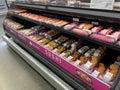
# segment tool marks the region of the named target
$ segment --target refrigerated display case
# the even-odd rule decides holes
[[[39,4],[23,3],[16,3],[18,2],[12,4],[4,21],[3,26],[5,31],[5,35],[3,37],[10,47],[23,57],[31,66],[45,78],[56,88],[62,90],[69,90],[73,89],[78,90],[119,90],[119,86],[120,72],[120,33],[119,29],[120,23],[119,11],[100,10],[88,9],[69,7],[55,6]],[[41,67],[40,63],[50,70],[44,70],[40,71],[42,67]],[[36,57],[33,60],[29,57]],[[24,56],[26,52],[28,56]],[[45,72],[43,73],[40,72]]]

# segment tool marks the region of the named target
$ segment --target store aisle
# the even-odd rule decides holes
[[[2,24],[3,18],[6,16],[0,16],[0,90],[54,90],[54,88],[49,84],[39,75],[32,69],[18,56],[10,49],[9,48],[6,44],[2,39],[2,34],[4,33],[2,28]]]

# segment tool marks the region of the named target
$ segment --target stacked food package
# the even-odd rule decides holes
[[[4,22],[6,24],[10,27],[14,29],[20,29],[24,27],[25,26],[21,24],[14,21],[10,19],[5,19]]]
[[[52,25],[60,27],[65,25],[69,23],[68,22],[63,20],[60,20],[55,18],[51,18],[44,16],[30,13],[20,13],[19,15],[23,16],[27,18],[31,18],[31,19],[35,20],[46,23],[47,24],[52,24]]]
[[[68,30],[73,32],[74,33],[84,36],[88,36],[92,38],[97,40],[106,42],[111,43],[116,43],[117,41],[117,45],[120,45],[120,30],[118,29],[116,29],[112,27],[106,27],[102,25],[94,25],[90,23],[82,22],[83,23],[75,22],[74,21],[70,23],[70,22],[63,20],[62,20],[55,18],[51,18],[46,16],[34,14],[26,11],[27,10],[19,9],[11,9],[10,11],[17,13],[18,13],[18,15],[28,18],[44,23],[51,25],[53,25],[59,27],[63,27],[64,30]]]

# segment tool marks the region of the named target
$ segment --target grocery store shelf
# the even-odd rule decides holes
[[[39,5],[35,4],[28,4],[20,3],[16,3],[15,5],[24,7],[31,8],[32,7],[33,8],[42,9],[46,9],[46,5],[38,4]]]
[[[101,41],[94,39],[89,36],[88,37],[86,36],[79,35],[70,31],[65,30],[61,27],[57,27],[53,25],[49,24],[48,24],[34,20],[26,17],[21,16],[17,14],[10,14],[10,13],[8,14],[18,18],[31,22],[32,22],[39,25],[44,25],[44,26],[52,29],[55,30],[62,32],[66,34],[68,34],[79,38],[83,38],[83,39],[88,41],[91,42],[95,43],[102,46],[106,46],[107,47],[115,50],[120,51],[120,46],[119,46],[114,43],[109,43]]]
[[[41,74],[39,75],[42,75],[50,84],[51,82],[51,86],[52,85],[58,90],[74,90],[74,89],[61,79],[55,74],[42,64],[36,59],[27,52],[20,47],[15,43],[12,41],[13,40],[4,35],[3,38],[7,43],[8,45],[9,46],[17,53],[29,64],[39,73]]]
[[[55,11],[60,12],[66,14],[70,13],[68,14],[70,15],[77,16],[81,17],[79,16],[93,19],[99,19],[105,21],[106,21],[106,20],[115,22],[118,21],[118,23],[120,19],[119,15],[119,11],[107,10],[96,9],[86,8],[81,8],[71,7],[57,6],[47,5],[41,4],[37,4],[23,3],[14,3],[13,5],[24,7],[26,7],[26,9],[30,8],[34,10],[38,9],[42,8],[40,9],[45,9],[49,11],[51,10],[57,12]]]
[[[77,21],[79,25],[82,22],[88,23],[92,23],[95,27],[98,26],[104,26],[105,29],[109,27],[112,27],[114,31],[111,34],[111,35],[118,30],[120,23],[119,11],[105,10],[101,10],[85,8],[67,7],[60,6],[44,5],[40,4],[24,3],[13,3],[11,7],[10,8],[26,9],[28,11],[27,12],[23,14],[12,12],[8,12],[6,19],[8,18],[20,23],[21,24],[25,26],[23,29],[33,27],[33,25],[38,26],[42,26],[46,29],[55,30],[61,32],[61,34],[65,35],[65,36],[83,39],[82,45],[87,45],[91,48],[90,49],[94,47],[96,48],[101,46],[105,46],[107,50],[106,51],[105,56],[101,58],[101,59],[97,64],[95,68],[89,72],[89,70],[86,71],[82,66],[78,67],[79,63],[78,61],[77,65],[72,65],[75,63],[73,62],[69,62],[69,60],[62,59],[62,57],[61,57],[54,52],[51,51],[41,45],[40,45],[32,39],[30,39],[26,36],[19,32],[12,26],[8,22],[4,21],[3,26],[5,33],[4,37],[3,35],[4,40],[8,43],[8,46],[12,48],[15,51],[32,67],[47,80],[57,89],[60,90],[74,90],[72,89],[79,90],[96,90],[100,89],[105,90],[119,90],[120,74],[120,68],[119,69],[114,79],[115,80],[110,81],[106,80],[108,78],[102,76],[102,75],[95,77],[92,75],[92,71],[95,71],[100,63],[103,63],[106,70],[104,72],[104,76],[107,74],[107,71],[112,64],[116,64],[119,68],[120,64],[120,63],[116,61],[116,58],[119,54],[120,50],[120,46],[118,45],[117,45],[119,40],[109,43],[111,41],[106,41],[107,37],[106,39],[101,37],[103,39],[96,39],[93,37],[94,33],[87,35],[89,36],[82,35],[78,32],[75,33],[73,29],[67,30],[64,29],[64,26],[61,27],[57,26],[53,23],[53,24],[49,22],[44,21],[44,18],[41,18],[41,15],[48,17],[48,21],[50,17],[50,21],[51,20],[55,18],[60,20],[64,20],[69,21],[70,24]],[[82,56],[79,56],[79,58],[77,55],[78,59]],[[87,62],[86,64],[82,64],[84,65],[88,64]],[[93,61],[89,61],[91,62],[90,65]],[[100,34],[99,32],[96,34]],[[115,52],[114,54],[112,53]],[[104,78],[105,80],[102,79]]]
[[[70,85],[74,88],[76,89],[74,90],[94,90],[90,87],[88,85],[87,87],[85,83],[80,80],[76,78],[68,72],[67,71],[63,69],[58,65],[48,58],[36,50],[32,49],[34,48],[32,47],[24,42],[22,42],[24,41],[20,39],[8,30],[10,30],[10,28],[6,29],[7,28],[3,28],[5,29],[5,33],[8,37],[12,37],[12,39],[13,39],[15,43],[19,44],[23,49],[24,47],[26,51],[27,51],[32,55],[38,59],[36,60],[38,60],[45,65],[56,74],[66,82],[70,84],[68,85]]]
[[[63,11],[67,13],[67,12],[71,13],[75,13],[82,14],[80,13],[87,15],[99,16],[102,17],[100,16],[106,17],[115,18],[119,18],[120,19],[118,16],[119,16],[119,13],[115,12],[112,12],[111,10],[111,12],[107,10],[100,10],[92,9],[88,9],[84,8],[86,9],[82,8],[73,8],[69,7],[71,8],[67,7],[60,7],[52,6],[48,6],[49,11],[50,10],[55,10],[60,11],[64,12]],[[101,13],[102,13],[102,14],[101,15]]]

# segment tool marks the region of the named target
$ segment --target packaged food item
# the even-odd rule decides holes
[[[61,27],[69,23],[69,22],[66,21],[53,18],[51,18],[44,16],[31,13],[26,12],[28,13],[24,12],[26,13],[21,13],[18,15],[24,16],[24,17],[32,19],[38,21],[45,23],[54,25],[60,27]]]
[[[84,63],[84,67],[87,69],[91,66],[89,65],[93,65],[88,61],[92,55],[94,53],[96,49],[92,48],[93,49],[88,50],[84,55],[80,57],[80,61],[79,65],[83,65]]]
[[[69,62],[73,62],[76,61],[80,54],[80,53],[76,51],[77,52],[72,53],[74,54],[70,56],[65,60],[71,61]]]
[[[73,23],[65,25],[64,28],[66,30],[70,30],[78,25],[78,23],[77,22],[73,22]]]
[[[112,43],[116,42],[114,41],[116,40],[110,37],[98,34],[92,34],[91,37],[98,40],[107,42]]]
[[[45,37],[51,40],[55,39],[56,38],[60,35],[60,32],[54,30],[47,32],[45,35]]]
[[[51,41],[46,45],[45,46],[47,49],[52,50],[59,45],[59,44],[52,40],[53,41]]]
[[[92,56],[96,49],[95,48],[93,48],[89,50],[84,54],[87,58],[88,57]]]
[[[28,10],[22,9],[10,9],[9,12],[18,13],[16,14],[26,12]]]
[[[97,26],[95,27],[94,27],[90,30],[94,33],[97,33],[101,31],[103,28],[102,26]]]
[[[103,75],[103,73],[104,73],[106,69],[104,64],[103,63],[99,63],[98,67],[92,72],[92,75],[95,77],[100,77],[98,76]]]
[[[21,29],[25,26],[21,24],[10,19],[6,18],[4,21],[4,24],[8,24],[6,25],[16,30],[17,30]]]
[[[97,71],[100,73],[98,74],[103,74],[104,73],[106,69],[104,64],[103,63],[99,63],[99,68],[98,66]]]
[[[92,59],[88,61],[91,63],[91,64],[89,68],[87,69],[93,69],[97,64],[99,60],[98,59],[96,56],[92,56],[91,58]]]
[[[90,30],[93,26],[93,24],[85,24],[85,25],[82,30]]]
[[[104,56],[106,49],[106,47],[99,47],[93,54],[93,56],[95,56],[99,59]]]
[[[89,46],[85,46],[81,47],[78,51],[79,53],[84,54],[89,48]]]
[[[108,37],[112,38],[116,41],[120,39],[120,31],[116,31],[114,32],[110,35],[105,35]]]
[[[84,46],[82,47],[78,50],[80,58],[77,59],[74,63],[75,66],[79,66],[83,64],[87,61],[87,57],[83,55],[89,48],[88,46]]]
[[[58,55],[59,54],[63,52],[63,51],[69,48],[71,47],[69,46],[71,46],[74,41],[75,43],[75,40],[70,40],[66,41],[66,42],[61,45],[63,46],[58,46],[58,47],[54,49]],[[69,51],[68,49],[66,53],[69,53]],[[65,51],[64,54],[62,54],[63,57],[65,55]],[[55,50],[55,49],[56,49],[57,50]]]
[[[61,54],[60,53],[60,57],[64,58],[65,59],[71,54],[73,53],[73,50],[69,49],[67,50]]]
[[[69,40],[61,45],[65,46],[63,47],[69,48],[72,44],[72,43],[76,41],[74,39],[70,39],[72,40]]]
[[[18,31],[24,35],[27,35],[28,36],[34,33],[36,31],[29,29],[22,29]]]
[[[58,37],[56,40],[55,38],[55,42],[60,44],[68,40],[69,38],[65,36],[62,36]]]
[[[78,40],[75,46],[75,51],[79,51],[77,50],[81,47],[83,40],[83,39],[78,39]]]
[[[100,32],[98,33],[105,35],[110,34],[114,31],[113,30],[112,28],[106,28],[108,29],[104,29]]]
[[[53,50],[54,53],[61,54],[66,48],[63,46],[59,46]]]
[[[35,41],[37,41],[43,39],[45,37],[38,35],[40,34],[32,34],[34,35],[30,35],[29,38]]]
[[[91,57],[84,66],[85,66],[85,68],[90,70],[94,69],[94,68],[98,63],[102,56],[103,57],[105,54],[106,47],[100,47],[94,51],[94,48],[93,50],[93,54],[91,53],[92,56]],[[89,55],[88,54],[88,56],[89,56]]]
[[[59,20],[54,18],[50,18],[48,21],[50,22],[47,23],[55,25],[58,21],[59,23]],[[46,22],[46,21],[45,20],[45,22]]]
[[[54,32],[54,30],[50,30],[45,33],[44,34],[45,37],[47,37],[47,35],[53,32]]]
[[[66,21],[60,20],[60,21],[56,23],[56,26],[61,27],[69,23],[70,22]]]
[[[80,56],[79,62],[78,65],[82,65],[83,64],[88,60],[86,56]]]
[[[80,23],[82,24],[78,25],[77,29],[78,27],[81,31],[87,23]]]
[[[69,61],[70,60],[69,57],[71,57],[71,54],[78,50],[78,49],[81,45],[82,44],[82,40],[80,39],[79,38],[78,42],[77,42],[73,40],[70,42],[71,44],[69,48],[67,50],[60,54],[61,57],[67,60],[67,57]],[[72,42],[74,43],[71,43]]]
[[[78,34],[87,36],[93,32],[90,30],[93,26],[93,24],[86,24],[84,23],[79,26],[80,27],[75,28],[72,30],[73,32]]]
[[[111,64],[107,70],[106,71],[104,75],[103,74],[103,79],[105,82],[109,82],[113,81],[116,76],[118,72],[118,66],[115,64]]]
[[[80,35],[89,36],[87,35],[91,34],[91,32],[89,33],[88,31],[82,30],[78,28],[75,28],[71,31],[73,32]]]
[[[44,38],[39,41],[37,42],[41,45],[46,45],[49,41],[50,43],[50,40],[45,38]]]

